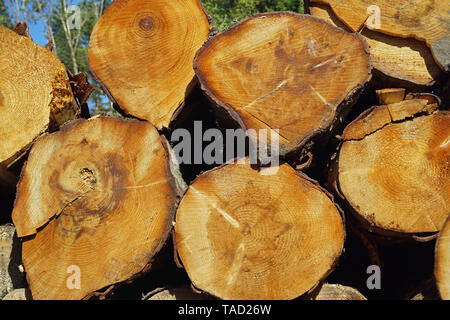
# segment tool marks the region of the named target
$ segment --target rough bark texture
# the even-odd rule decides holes
[[[25,287],[25,275],[20,271],[21,261],[21,250],[19,241],[15,233],[15,227],[11,224],[6,224],[4,225],[0,225],[0,300],[2,298],[15,289]]]
[[[89,63],[92,71],[123,113],[152,122],[159,129],[168,126],[175,110],[181,105],[192,88],[195,74],[192,68],[192,63],[195,53],[208,38],[211,29],[208,18],[199,0],[143,1],[115,0],[97,23],[91,36],[89,47]]]
[[[189,188],[179,207],[176,218],[175,239],[180,259],[194,286],[199,289],[219,298],[226,299],[295,299],[313,288],[334,269],[335,264],[342,251],[345,234],[343,221],[339,210],[326,192],[303,175],[298,173],[286,164],[279,167],[278,172],[265,176],[248,165],[230,164],[208,172],[197,178]]]
[[[194,62],[194,68],[203,89],[210,98],[244,129],[256,129],[279,130],[280,152],[283,156],[299,150],[315,136],[328,131],[342,114],[351,107],[348,102],[354,100],[354,96],[370,79],[371,66],[367,44],[358,34],[350,34],[314,17],[286,12],[277,12],[257,15],[241,22],[211,39],[199,50]]]
[[[370,52],[374,68],[377,72],[382,80],[388,79],[401,85],[413,88],[419,87],[426,88],[432,86],[439,78],[441,71],[438,65],[433,58],[429,48],[421,41],[411,38],[401,38],[377,32],[379,30],[371,30],[365,28],[359,32],[368,43],[370,47]],[[341,20],[335,14],[329,5],[324,4],[313,1],[309,8],[312,15],[325,20],[336,26],[348,31],[354,31]]]
[[[161,139],[155,128],[147,122],[99,117],[88,120],[76,120],[55,133],[40,138],[33,146],[18,186],[18,192],[13,213],[13,220],[19,236],[23,238],[23,259],[29,285],[34,299],[80,299],[97,290],[131,279],[148,270],[154,254],[160,250],[172,228],[173,218],[180,194],[171,171],[177,168],[170,164],[165,141]],[[79,267],[81,282],[80,290],[71,290],[66,281],[70,275],[67,270],[71,266]]]

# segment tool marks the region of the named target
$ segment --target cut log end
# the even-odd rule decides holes
[[[177,250],[182,262],[194,286],[203,291],[223,299],[293,299],[305,293],[331,272],[343,249],[344,233],[343,222],[339,211],[322,189],[297,173],[287,165],[282,165],[276,175],[262,175],[248,165],[232,164],[213,170],[199,177],[190,187],[181,203],[177,214],[175,230]]]
[[[450,181],[448,180],[450,144],[450,113],[446,111],[436,111],[437,105],[431,104],[425,99],[413,99],[389,105],[374,107],[362,115],[345,129],[342,139],[344,140],[339,154],[338,167],[338,183],[341,194],[346,198],[356,214],[371,226],[382,231],[391,231],[398,234],[435,233],[440,230],[450,210],[449,196],[450,190]]]
[[[118,0],[113,2],[96,24],[91,36],[89,48],[89,62],[91,70],[124,113],[142,119],[148,120],[159,129],[168,126],[174,112],[183,102],[190,89],[195,75],[191,64],[195,53],[208,38],[210,31],[209,21],[199,0],[147,1],[132,1]],[[120,50],[116,49],[120,43]]]
[[[223,108],[245,129],[266,129],[279,130],[280,152],[284,155],[301,147],[313,136],[320,132],[327,131],[337,117],[339,106],[370,79],[371,66],[366,42],[358,35],[348,33],[312,16],[295,14],[288,12],[260,14],[245,20],[209,40],[197,54],[194,64],[194,68],[204,90],[217,104]]]
[[[435,268],[435,275],[437,282],[438,287],[441,298],[445,300],[450,300],[450,219],[448,219],[441,231],[436,245]]]
[[[338,284],[324,284],[318,294],[315,298],[315,300],[329,300],[327,301],[336,300],[367,300],[359,291],[353,288],[347,286],[343,286]]]
[[[2,300],[6,301],[8,300],[13,301],[30,300],[27,296],[27,294],[26,289],[22,288],[20,289],[16,289],[7,294]]]
[[[13,279],[12,279],[9,271],[11,262],[11,258],[13,251],[13,240],[15,231],[14,226],[10,224],[0,225],[0,300],[14,289]]]
[[[401,102],[405,99],[405,94],[406,90],[403,88],[387,88],[389,89],[384,89],[376,90],[376,94],[380,105],[386,105]]]
[[[212,297],[205,294],[195,293],[192,288],[184,287],[179,288],[165,289],[161,290],[157,290],[154,292],[148,294],[145,300],[159,301],[170,300],[184,300],[182,301],[189,300],[212,300]]]
[[[53,134],[42,137],[33,146],[18,186],[18,193],[13,213],[13,220],[19,236],[24,237],[23,248],[23,260],[32,294],[34,299],[80,299],[95,291],[126,280],[147,270],[152,258],[165,242],[171,228],[178,198],[173,187],[166,152],[156,129],[147,122],[99,117],[88,120],[77,120]],[[68,283],[71,271],[80,276],[79,288],[75,291]]]
[[[19,35],[26,37],[30,39],[32,39],[30,34],[29,32],[29,28],[27,24],[28,23],[20,22],[14,26],[13,31],[17,33]]]
[[[0,163],[7,167],[21,155],[39,135],[48,130],[49,126],[61,124],[62,120],[72,119],[79,110],[73,106],[74,99],[65,68],[55,55],[43,47],[35,44],[32,40],[0,26],[0,134],[2,141],[0,148]]]
[[[375,0],[371,1],[361,0],[351,0],[343,2],[340,0],[312,0],[315,2],[324,3],[330,5],[334,12],[352,31],[357,32],[365,25],[377,32],[403,38],[414,38],[418,40],[424,41],[431,50],[436,61],[443,69],[448,69],[450,55],[449,50],[450,39],[449,35],[450,29],[450,5],[448,1],[417,0],[411,1],[407,0],[394,2],[386,0]],[[380,23],[372,23],[375,15],[378,15],[378,19]]]
[[[373,67],[383,75],[403,85],[408,85],[413,88],[422,87],[424,88],[433,85],[439,77],[441,71],[432,54],[424,42],[411,38],[401,38],[378,32],[378,30],[371,30],[367,28],[363,28],[360,32],[370,46],[370,52],[373,63]],[[345,20],[340,20],[333,11],[329,5],[314,1],[310,6],[311,14],[317,17],[325,20],[345,30],[354,31],[345,24]]]

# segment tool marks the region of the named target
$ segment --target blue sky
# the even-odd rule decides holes
[[[38,20],[35,24],[30,22],[29,29],[31,35],[34,42],[40,45],[45,46],[48,42],[45,36],[45,32],[44,27],[42,22],[39,18]],[[69,0],[68,2],[67,0],[67,5],[76,4],[80,1],[78,0]],[[6,4],[8,7],[7,3]]]
[[[29,25],[29,29],[30,33],[34,42],[40,45],[44,46],[47,44],[47,40],[45,36],[45,31],[43,25],[44,24],[40,21],[38,21],[38,23]]]

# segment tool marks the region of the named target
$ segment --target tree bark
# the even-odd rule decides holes
[[[35,139],[50,128],[57,127],[79,114],[80,110],[74,100],[65,67],[54,54],[42,47],[33,43],[31,39],[20,35],[6,28],[0,27],[0,133],[3,141],[0,147],[0,184],[7,185],[14,187],[16,180],[13,173],[9,172],[10,167],[26,152]]]
[[[171,229],[178,200],[184,191],[180,183],[176,165],[170,157],[168,144],[148,122],[99,117],[76,120],[65,126],[58,132],[39,138],[33,147],[19,183],[13,218],[19,236],[23,238],[23,260],[33,299],[81,299],[100,289],[130,280],[149,270],[153,257],[165,242]],[[77,270],[81,278],[78,290],[72,290],[67,283],[70,270]]]
[[[260,14],[245,20],[209,40],[199,51],[194,62],[194,68],[201,84],[202,88],[215,104],[244,129],[278,131],[278,139],[280,143],[280,155],[288,157],[297,153],[315,137],[321,134],[329,133],[333,126],[349,109],[364,86],[371,78],[371,66],[367,43],[358,34],[350,34],[314,17],[287,12],[277,12]],[[261,139],[251,136],[255,140],[262,143]]]
[[[7,224],[3,225],[0,225],[0,300],[15,289],[22,288],[26,285],[24,273],[20,271],[21,261],[21,249],[19,240],[16,235],[14,226],[11,224]]]
[[[110,97],[124,114],[149,121],[159,129],[169,126],[173,113],[180,107],[192,88],[195,74],[192,68],[192,61],[196,52],[208,37],[211,29],[208,18],[199,0],[149,1],[131,1],[119,0],[113,2],[96,24],[91,36],[89,50],[89,63],[92,71]]]
[[[370,52],[376,77],[384,82],[389,81],[401,87],[407,87],[411,89],[426,89],[432,86],[440,79],[441,71],[438,65],[435,61],[429,48],[421,41],[411,38],[402,38],[378,32],[380,30],[372,30],[365,28],[361,30],[357,30],[366,40],[370,46]],[[315,1],[310,6],[310,10],[312,15],[325,20],[336,26],[348,31],[355,31],[347,26],[346,21],[336,14],[328,5]]]
[[[175,242],[179,257],[194,287],[222,299],[295,299],[313,288],[333,270],[338,259],[342,252],[345,234],[344,223],[339,210],[326,192],[304,175],[297,172],[286,164],[280,166],[277,172],[270,175],[263,175],[264,171],[259,172],[247,164],[229,164],[210,171],[198,177],[189,188],[177,211],[175,230]]]

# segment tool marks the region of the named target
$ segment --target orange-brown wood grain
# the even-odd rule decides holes
[[[148,122],[100,117],[87,120],[75,120],[55,133],[41,137],[33,146],[18,186],[18,193],[12,217],[19,237],[23,237],[23,260],[29,285],[34,299],[80,299],[95,291],[129,279],[146,270],[154,255],[164,243],[171,229],[178,198],[173,182],[165,147],[156,129]],[[79,267],[81,282],[80,290],[71,290],[66,283],[68,276],[67,269],[73,265]]]
[[[343,249],[345,232],[342,218],[339,210],[326,192],[303,175],[298,173],[287,164],[281,165],[275,174],[263,175],[249,165],[230,164],[208,172],[198,177],[189,188],[177,211],[175,231],[176,246],[182,263],[195,287],[212,295],[224,299],[294,299],[312,289],[332,271]]]
[[[194,64],[194,68],[204,91],[221,107],[226,109],[243,128],[250,129],[267,129],[278,130],[281,155],[286,154],[301,147],[315,135],[329,130],[341,111],[340,106],[351,98],[354,93],[369,81],[371,74],[371,64],[368,54],[368,46],[361,36],[348,33],[312,16],[295,14],[290,12],[278,12],[260,14],[245,20],[209,40],[197,54]]]
[[[134,0],[115,0],[96,24],[90,38],[89,49],[89,64],[92,71],[112,98],[124,113],[150,122],[159,129],[168,126],[174,112],[181,105],[192,88],[195,75],[192,66],[194,55],[208,37],[210,32],[209,20],[199,0],[160,0],[156,1]]]

